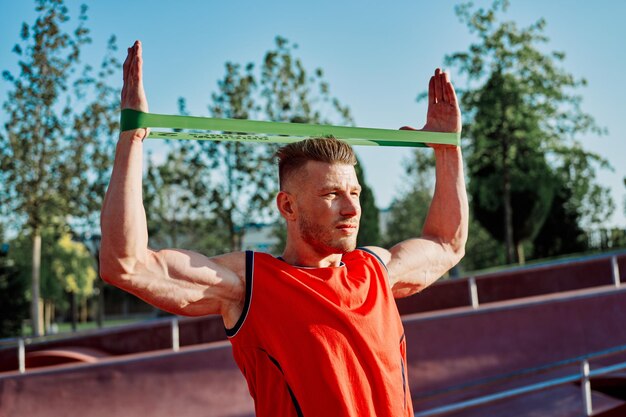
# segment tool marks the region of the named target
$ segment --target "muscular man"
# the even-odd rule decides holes
[[[421,236],[402,242],[387,250],[379,247],[355,248],[360,216],[359,194],[361,189],[354,171],[356,160],[351,147],[336,139],[310,139],[283,147],[278,153],[280,189],[275,202],[287,225],[287,243],[281,258],[262,253],[231,253],[210,258],[191,251],[177,249],[149,250],[145,213],[142,202],[142,142],[148,133],[145,128],[120,133],[112,176],[102,211],[101,278],[164,310],[186,316],[221,315],[238,364],[247,381],[258,416],[412,416],[411,397],[407,382],[404,332],[393,297],[407,297],[430,285],[462,258],[467,235],[468,211],[460,148],[452,146],[433,145],[436,158],[436,188]],[[461,120],[455,92],[446,74],[437,69],[429,84],[429,104],[425,131],[460,132]],[[129,50],[124,66],[122,107],[148,112],[148,106],[142,83],[141,43],[137,42]]]

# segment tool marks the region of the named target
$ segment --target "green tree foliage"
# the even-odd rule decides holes
[[[27,288],[27,281],[21,278],[18,270],[13,263],[7,256],[8,245],[2,243],[2,234],[0,231],[0,338],[13,337],[21,335],[22,323],[28,316],[28,301],[25,295]]]
[[[389,210],[389,219],[385,239],[385,246],[390,247],[404,240],[414,237],[421,232],[432,198],[434,187],[433,183],[435,162],[432,151],[418,149],[412,154],[412,158],[406,161],[405,165],[406,177],[406,189],[401,191],[401,196],[394,199]]]
[[[115,36],[111,36],[108,41],[105,54],[98,68],[86,65],[81,76],[75,84],[75,95],[83,105],[73,116],[69,137],[74,144],[70,152],[73,163],[63,174],[71,178],[72,189],[81,191],[74,195],[71,202],[71,211],[76,214],[76,220],[72,226],[74,230],[85,229],[89,233],[99,226],[100,213],[106,189],[109,182],[119,130],[120,89],[114,86],[121,72],[121,63],[117,57],[118,49]]]
[[[375,203],[373,192],[366,182],[364,176],[364,170],[359,162],[355,167],[357,178],[362,187],[360,198],[361,211],[362,211],[360,222],[359,233],[357,239],[357,246],[381,246],[381,238],[379,220],[379,211]]]
[[[473,12],[471,3],[456,7],[458,16],[479,39],[467,51],[448,55],[445,60],[447,65],[456,66],[468,78],[468,88],[460,93],[465,117],[464,136],[470,139],[468,162],[472,210],[480,222],[496,239],[505,243],[507,262],[513,262],[517,251],[517,260],[524,261],[523,243],[534,240],[547,217],[560,222],[558,229],[571,225],[592,224],[609,215],[614,206],[607,190],[595,182],[596,169],[609,166],[599,155],[584,150],[577,139],[581,134],[603,134],[592,117],[580,110],[581,97],[574,92],[586,84],[585,80],[577,80],[558,65],[565,59],[562,52],[542,53],[542,47],[548,40],[543,33],[546,24],[543,18],[526,28],[520,28],[512,21],[498,21],[498,14],[508,8],[508,0],[496,0],[489,10],[479,9]],[[556,215],[550,211],[564,210],[579,218],[575,222]]]
[[[66,24],[69,19],[69,12],[61,0],[39,0],[36,9],[39,14],[34,24],[30,26],[24,23],[20,33],[21,40],[13,49],[19,60],[20,74],[16,76],[5,70],[2,77],[13,85],[3,106],[8,121],[5,125],[6,134],[0,136],[0,175],[5,188],[1,204],[7,212],[23,215],[33,241],[32,310],[33,330],[36,335],[40,332],[39,315],[39,268],[41,244],[41,229],[53,219],[66,215],[73,193],[72,185],[66,169],[72,165],[69,161],[72,144],[66,140],[67,127],[72,113],[72,103],[67,94],[71,74],[76,70],[81,46],[89,42],[88,32],[84,25],[86,18],[86,7],[82,8],[78,26],[71,34],[66,32]]]
[[[539,233],[533,241],[533,257],[538,258],[554,257],[562,254],[581,253],[589,249],[589,240],[587,235],[580,225],[580,215],[568,203],[571,199],[571,190],[561,186],[556,192],[551,209],[545,222]]]
[[[189,154],[195,149],[183,143],[167,154],[166,159],[162,164],[154,164],[152,156],[149,157],[144,187],[144,203],[147,208],[148,229],[151,247],[159,249],[171,247],[190,248],[209,256],[220,254],[230,250],[226,229],[220,226],[216,217],[210,211],[215,207],[207,197],[210,193],[205,178],[197,174],[202,165],[197,163],[198,155],[193,156]]]
[[[107,171],[110,166],[111,142],[101,141],[104,133],[110,138],[117,129],[117,117],[113,113],[117,109],[116,92],[109,85],[108,79],[120,66],[111,53],[115,50],[114,38],[109,43],[109,52],[96,76],[88,65],[81,68],[80,57],[81,48],[91,42],[86,24],[86,6],[82,5],[76,28],[69,30],[70,12],[62,0],[36,0],[37,17],[33,25],[23,24],[19,41],[13,49],[18,59],[19,74],[5,70],[2,77],[12,85],[3,107],[6,116],[5,133],[0,136],[0,206],[5,214],[13,219],[15,225],[24,225],[32,239],[32,276],[31,280],[33,332],[40,333],[39,312],[39,289],[42,230],[60,219],[91,217],[92,223],[99,208]],[[90,105],[83,102],[87,99],[93,100]]]
[[[95,263],[93,257],[83,244],[72,240],[67,227],[57,225],[56,227],[47,227],[42,230],[41,283],[41,297],[46,305],[56,307],[48,309],[48,316],[45,320],[49,323],[54,320],[54,310],[66,312],[70,306],[71,297],[74,296],[83,301],[93,293],[93,288],[96,277]],[[9,257],[19,272],[20,282],[27,282],[33,266],[28,255],[32,250],[32,236],[25,234],[17,237],[10,244]]]
[[[274,147],[227,141],[223,142],[200,142],[207,172],[219,172],[223,180],[215,182],[211,194],[211,201],[216,207],[214,213],[219,217],[219,223],[225,226],[230,246],[229,251],[240,250],[244,226],[256,218],[268,218],[269,212],[275,189],[272,159]],[[258,118],[259,106],[256,102],[257,82],[253,72],[254,64],[248,63],[243,71],[240,65],[227,62],[225,77],[218,82],[218,92],[213,93],[210,111],[213,116],[240,119]]]
[[[505,251],[503,245],[499,242],[477,221],[470,209],[469,230],[469,235],[465,250],[465,255],[460,264],[460,267],[463,273],[467,273],[493,267],[493,266],[505,264]]]
[[[395,198],[390,207],[389,218],[385,240],[385,246],[390,247],[401,241],[413,237],[422,230],[430,205],[434,191],[435,161],[432,151],[417,149],[409,160],[405,162],[406,178],[409,179],[407,189],[402,192],[399,197]],[[475,215],[470,211],[469,235],[465,250],[465,255],[459,266],[462,271],[475,271],[503,264],[505,260],[504,251],[502,245],[492,237],[476,219]]]
[[[274,162],[275,147],[227,141],[223,142],[200,141],[195,143],[175,144],[163,165],[152,164],[146,182],[146,193],[149,228],[164,230],[167,226],[160,224],[174,218],[172,212],[167,216],[163,215],[164,202],[178,209],[176,225],[184,218],[198,226],[201,219],[206,219],[203,230],[205,238],[204,250],[212,253],[216,250],[239,251],[246,224],[276,221],[276,215],[273,204],[277,186],[276,166]],[[212,94],[209,112],[214,117],[279,121],[297,123],[327,123],[353,125],[349,110],[330,94],[330,89],[319,68],[309,72],[295,52],[298,46],[281,37],[276,37],[275,47],[267,52],[258,66],[251,62],[244,65],[230,62],[225,63],[225,75],[218,83],[217,91]],[[179,104],[181,114],[187,114],[182,98]],[[192,177],[201,178],[202,182],[194,182]]]

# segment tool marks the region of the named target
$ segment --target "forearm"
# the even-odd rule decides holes
[[[142,195],[142,168],[143,148],[142,143],[143,129],[121,133],[117,146],[114,166],[109,186],[104,201],[101,217],[101,232],[102,236],[101,253],[102,271],[108,274],[116,276],[132,273],[137,262],[145,262],[148,251],[147,246],[148,242],[147,225]],[[109,276],[110,279],[116,278]]]
[[[426,237],[437,240],[453,253],[459,255],[459,260],[463,255],[468,232],[468,220],[469,214],[461,151],[460,147],[441,147],[435,149],[436,163],[436,183],[434,195],[425,222],[422,233]]]

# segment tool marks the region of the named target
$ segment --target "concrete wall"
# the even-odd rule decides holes
[[[513,268],[509,270],[479,275],[475,276],[479,301],[481,304],[581,289],[613,284],[611,264],[612,255],[600,255],[580,259],[534,266]],[[401,314],[408,314],[467,306],[471,305],[469,286],[469,277],[455,279],[443,280],[436,283],[419,294],[404,299],[396,300]],[[616,256],[621,274],[621,282],[626,283],[626,253],[618,253]]]
[[[544,365],[621,345],[626,344],[626,288],[605,288],[584,290],[559,296],[543,296],[517,301],[497,303],[479,310],[461,309],[440,314],[428,313],[405,317],[405,328],[410,358],[409,381],[417,408],[443,404],[466,397],[468,392],[449,392],[454,387],[507,374],[525,369]],[[482,394],[492,392],[506,385],[501,382],[475,391]],[[559,369],[555,374],[579,372],[579,363],[572,367]],[[626,360],[625,354],[609,360]]]
[[[131,417],[144,416],[156,417],[187,416],[253,416],[253,404],[249,396],[245,382],[233,360],[228,342],[221,342],[216,345],[191,348],[179,353],[157,351],[152,353],[134,355],[102,361],[95,365],[84,365],[47,368],[24,375],[0,377],[0,417],[31,416]]]

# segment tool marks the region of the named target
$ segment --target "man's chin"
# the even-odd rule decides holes
[[[343,240],[334,244],[333,247],[337,252],[335,253],[339,253],[344,254],[352,251],[356,249],[356,239],[350,239],[348,240]]]

